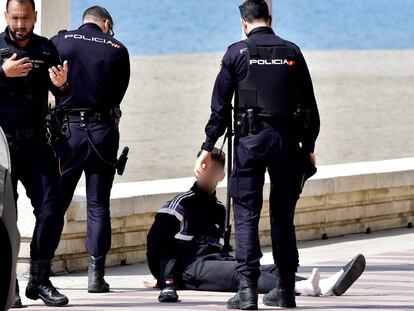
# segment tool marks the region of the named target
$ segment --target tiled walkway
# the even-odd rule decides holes
[[[356,254],[361,253],[366,256],[367,264],[367,269],[360,279],[342,297],[297,297],[298,310],[377,310],[414,310],[414,229],[403,229],[365,235],[355,235],[323,241],[304,242],[299,244],[302,264],[300,274],[305,276],[311,271],[312,267],[319,267],[323,278],[337,271]],[[161,304],[157,302],[158,291],[144,288],[143,281],[149,279],[146,264],[107,269],[108,280],[112,287],[112,292],[105,294],[89,294],[85,291],[87,278],[85,273],[73,274],[56,277],[52,281],[70,298],[70,304],[66,309],[76,311],[124,310],[226,310],[225,302],[233,294],[225,293],[184,291],[179,292],[181,302],[176,304]],[[28,306],[27,311],[44,310],[54,310],[43,305],[38,301],[29,301],[24,296],[23,301]],[[271,253],[267,252],[263,259],[263,263],[269,263]],[[259,309],[276,309],[266,307],[260,303]],[[26,282],[21,282],[22,289]]]

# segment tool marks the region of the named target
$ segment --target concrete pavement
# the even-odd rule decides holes
[[[356,254],[361,253],[365,255],[367,260],[367,269],[360,279],[342,297],[297,297],[298,310],[310,309],[315,310],[414,310],[414,229],[400,229],[375,233],[368,235],[352,235],[345,237],[299,243],[301,265],[299,275],[308,276],[313,267],[319,267],[321,271],[321,276],[325,277],[337,271]],[[90,294],[86,293],[87,278],[86,273],[68,274],[54,277],[52,281],[64,293],[70,298],[70,305],[64,308],[77,311],[120,310],[226,310],[225,302],[233,294],[227,293],[184,291],[179,292],[181,302],[176,304],[161,304],[157,302],[158,291],[145,288],[143,284],[144,280],[150,280],[149,272],[145,264],[127,266],[107,269],[107,280],[111,285],[112,292],[105,294]],[[46,307],[39,301],[31,301],[23,297],[23,303],[28,306],[27,311],[44,310],[54,310],[55,308]],[[262,263],[272,263],[270,250],[266,248]],[[21,283],[21,289],[25,288],[27,276],[19,276]],[[275,309],[260,304],[259,309]]]

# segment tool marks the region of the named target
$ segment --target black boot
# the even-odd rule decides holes
[[[14,308],[23,308],[22,302],[21,299],[19,290],[19,286],[17,278],[16,279],[15,296],[15,301],[13,306],[11,307]]]
[[[295,290],[294,273],[293,277],[289,277],[289,282],[284,282],[280,278],[275,288],[268,293],[264,295],[263,300],[263,304],[267,306],[274,306],[286,308],[296,308],[295,295]]]
[[[104,293],[109,292],[110,288],[109,284],[104,280],[105,270],[105,262],[106,256],[96,257],[91,256],[90,259],[88,271],[88,293]]]
[[[173,280],[166,280],[166,285],[161,291],[158,298],[158,301],[162,303],[173,303],[178,301],[179,297],[176,290],[176,287]]]
[[[47,306],[56,306],[54,307],[63,306],[68,304],[68,298],[64,295],[58,292],[49,279],[50,275],[51,267],[51,260],[37,260],[35,261],[31,261],[30,276],[28,284],[26,288],[26,297],[33,300],[41,299]]]
[[[230,309],[253,310],[258,310],[258,295],[257,282],[249,282],[244,276],[240,275],[239,285],[239,289],[236,295],[231,298],[227,301],[227,308]]]

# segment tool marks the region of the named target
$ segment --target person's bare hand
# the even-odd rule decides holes
[[[310,153],[310,161],[315,167],[317,163],[315,154],[314,153]]]
[[[200,176],[205,174],[211,162],[211,152],[210,152],[203,150],[201,154],[197,160],[195,164],[194,171],[196,177],[199,178]]]
[[[144,285],[144,287],[149,288],[154,288],[152,289],[158,288],[157,281],[156,279],[151,279],[153,280],[145,280],[143,281]]]
[[[56,67],[56,66],[49,68],[49,75],[52,82],[55,86],[59,88],[65,85],[67,81],[68,69],[68,62],[64,60],[63,66],[60,65]]]
[[[29,58],[27,57],[16,60],[18,54],[14,53],[11,57],[5,60],[2,66],[3,70],[7,78],[25,77],[28,75],[31,70],[33,66],[32,63],[29,62]]]

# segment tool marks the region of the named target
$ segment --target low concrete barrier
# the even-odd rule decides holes
[[[410,226],[414,220],[414,158],[393,160],[321,166],[317,174],[307,182],[296,210],[296,224],[298,240],[318,239],[355,233],[368,232]],[[128,264],[145,261],[146,243],[146,235],[159,208],[163,202],[188,189],[195,182],[193,178],[176,179],[118,184],[114,185],[111,197],[112,239],[112,247],[106,264],[110,266]],[[55,257],[54,272],[83,270],[87,268],[88,256],[85,247],[86,225],[86,200],[84,187],[79,187],[65,218],[65,225],[60,244]],[[19,273],[27,271],[29,259],[29,243],[34,220],[24,217],[19,223],[22,233],[22,245],[19,258]],[[263,207],[260,229],[260,239],[263,247],[270,245],[270,230],[267,199]],[[225,181],[218,187],[218,195],[224,202],[226,193]],[[24,200],[18,204],[23,209],[25,215],[31,211],[30,203]],[[270,185],[267,179],[263,197],[268,198]]]

